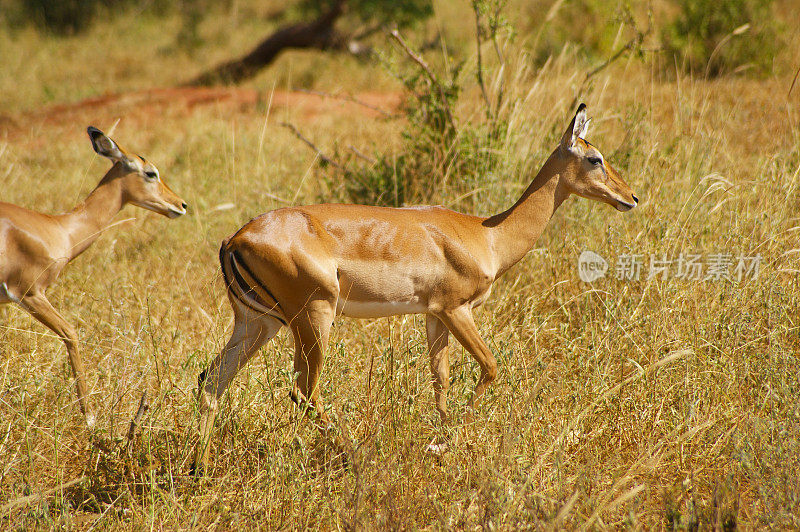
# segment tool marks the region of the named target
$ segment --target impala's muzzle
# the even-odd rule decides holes
[[[174,206],[170,206],[166,215],[167,217],[171,218],[176,218],[185,214],[186,214],[188,206],[186,202],[181,202],[181,208],[177,210]]]
[[[615,205],[616,209],[622,212],[626,212],[631,210],[638,205],[638,198],[634,195],[632,195],[632,202],[629,202],[621,200],[617,200],[617,204]]]

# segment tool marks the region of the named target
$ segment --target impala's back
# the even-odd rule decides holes
[[[389,208],[354,205],[325,204],[275,210],[258,217],[244,226],[224,247],[229,252],[235,252],[234,264],[240,269],[248,268],[256,281],[275,298],[281,307],[303,305],[284,302],[307,290],[336,301],[337,312],[351,317],[366,318],[434,311],[453,298],[471,299],[485,292],[493,279],[492,265],[484,250],[488,248],[485,231],[481,226],[482,218],[461,214],[441,207]]]

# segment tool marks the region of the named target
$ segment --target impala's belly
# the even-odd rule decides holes
[[[422,313],[427,312],[427,306],[417,300],[405,301],[369,301],[347,300],[341,297],[337,302],[337,313],[345,316],[357,318],[374,318],[405,314]]]
[[[372,264],[345,264],[339,268],[339,298],[337,304],[337,312],[346,316],[362,318],[373,318],[404,314],[426,312],[428,303],[426,295],[430,292],[425,289],[428,280],[411,265],[396,264],[392,267]]]

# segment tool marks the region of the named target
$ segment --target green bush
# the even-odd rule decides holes
[[[779,45],[777,24],[771,15],[772,0],[677,0],[679,16],[663,28],[662,37],[668,56],[677,58],[682,67],[694,72],[702,72],[711,77],[746,69],[754,68],[761,73],[771,72],[773,59]]]
[[[426,64],[408,60],[400,73],[394,63],[387,62],[387,66],[403,84],[407,95],[401,116],[407,124],[402,133],[402,145],[399,154],[375,153],[375,163],[360,166],[354,170],[346,170],[347,176],[335,175],[329,183],[344,183],[344,189],[339,191],[340,199],[354,203],[396,206],[468,200],[472,204],[479,201],[479,191],[490,185],[497,175],[503,160],[507,138],[508,120],[498,114],[503,96],[502,85],[491,99],[483,83],[485,67],[478,58],[475,78],[484,93],[482,119],[459,124],[452,113],[464,88],[469,82],[464,73],[465,62],[457,63],[437,74]],[[504,1],[473,1],[473,10],[480,28],[479,41],[497,40],[499,31],[506,29],[505,21],[500,15]]]

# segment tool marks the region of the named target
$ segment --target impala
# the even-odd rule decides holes
[[[74,328],[54,309],[44,292],[58,277],[66,265],[90,246],[126,203],[130,203],[172,218],[185,214],[187,205],[160,178],[157,168],[140,156],[129,153],[98,129],[89,126],[88,133],[95,151],[115,163],[87,198],[70,212],[59,215],[48,215],[7,203],[0,203],[0,304],[15,302],[56,334],[65,343],[75,380],[80,408],[90,428],[94,425],[95,418],[89,406],[85,373]]]
[[[318,382],[332,322],[337,314],[360,318],[371,318],[410,313],[425,313],[435,405],[443,421],[447,421],[447,395],[449,383],[448,341],[450,332],[479,363],[481,374],[469,403],[469,413],[498,372],[495,358],[480,336],[471,311],[487,299],[494,281],[529,252],[558,207],[572,194],[607,203],[622,212],[634,208],[639,200],[597,149],[584,140],[588,124],[585,107],[581,104],[557,147],[518,201],[506,211],[487,218],[463,214],[440,207],[392,208],[331,204],[281,208],[255,218],[222,243],[220,254],[221,269],[235,319],[231,338],[210,366],[200,374],[200,438],[194,465],[197,471],[207,468],[210,436],[219,399],[239,369],[285,325],[293,334],[295,348],[292,399],[315,409],[322,427],[330,423],[323,407]]]

